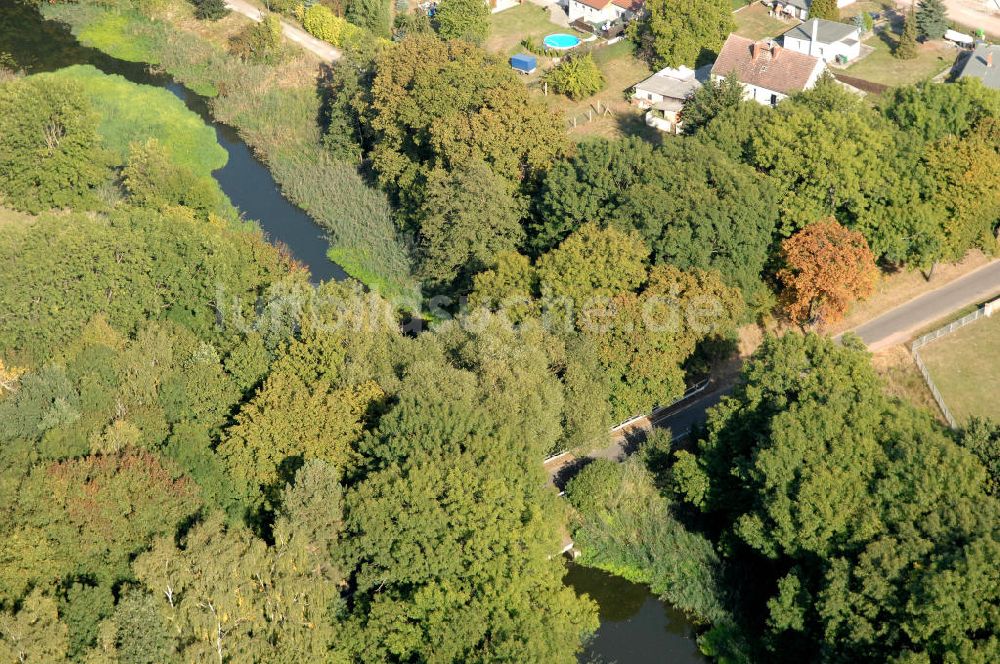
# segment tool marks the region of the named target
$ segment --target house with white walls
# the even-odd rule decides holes
[[[711,80],[719,80],[731,74],[735,75],[745,89],[746,97],[762,104],[773,106],[793,93],[812,88],[825,69],[825,61],[821,58],[784,48],[771,40],[755,41],[731,33],[725,42],[711,71]]]
[[[579,19],[596,26],[600,26],[618,20],[629,21],[641,11],[645,0],[568,0],[567,10],[568,18],[571,23]]]
[[[780,17],[785,17],[796,18],[803,21],[808,19],[812,0],[771,0],[770,5],[774,14]],[[840,9],[854,3],[855,0],[837,0],[837,7]]]
[[[664,68],[640,83],[636,84],[631,100],[634,105],[647,111],[645,118],[646,124],[661,131],[677,134],[681,129],[680,113],[687,98],[695,92],[702,84],[696,79],[695,71],[685,66],[677,68]]]
[[[843,63],[850,62],[860,56],[861,46],[860,30],[855,26],[828,20],[813,18],[781,34],[782,46],[786,49],[812,56],[821,58],[828,63],[837,60]]]

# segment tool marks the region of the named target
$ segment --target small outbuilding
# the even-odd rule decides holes
[[[529,74],[533,73],[536,69],[537,65],[537,60],[535,56],[527,54],[518,54],[510,57],[510,63],[512,68],[520,73]]]

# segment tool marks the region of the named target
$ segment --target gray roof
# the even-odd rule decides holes
[[[811,42],[813,30],[813,24],[816,23],[817,43],[829,44],[857,37],[857,28],[851,25],[827,20],[813,18],[783,33],[782,37],[790,37]]]
[[[1000,46],[982,43],[978,45],[966,61],[958,78],[971,77],[979,78],[987,87],[1000,90]],[[988,54],[992,54],[992,65],[987,65]]]
[[[780,0],[781,4],[790,5],[801,9],[808,10],[811,4],[811,0]]]
[[[636,90],[642,90],[652,92],[670,98],[683,100],[701,86],[701,83],[693,77],[689,79],[685,80],[663,75],[655,74],[635,86]]]

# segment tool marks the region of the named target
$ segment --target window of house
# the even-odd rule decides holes
[[[776,94],[771,94],[770,99],[770,103],[772,106],[776,106],[778,99]]]

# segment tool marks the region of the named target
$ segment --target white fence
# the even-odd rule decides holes
[[[973,312],[934,331],[917,338],[911,345],[911,354],[927,385],[934,399],[949,425],[953,428],[957,428],[958,424],[940,393],[918,351],[922,347],[931,342],[954,332],[961,328],[982,318],[988,317],[996,311],[1000,311],[1000,297],[987,303],[982,307]]]

